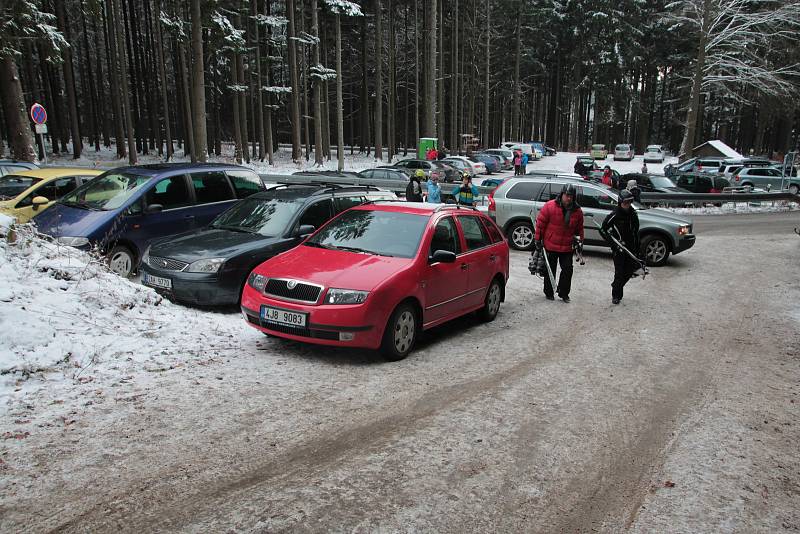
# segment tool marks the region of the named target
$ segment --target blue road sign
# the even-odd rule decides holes
[[[35,124],[42,124],[46,123],[47,119],[47,114],[45,109],[40,103],[35,103],[31,108],[30,115]]]

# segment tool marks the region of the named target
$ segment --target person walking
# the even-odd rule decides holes
[[[519,150],[515,150],[513,164],[514,162],[514,175],[517,176],[521,174],[520,171],[522,158],[521,157],[521,151]]]
[[[462,175],[462,184],[454,189],[451,193],[456,200],[457,204],[468,206],[474,206],[476,198],[478,197],[479,193],[477,189],[472,183],[470,174],[465,171]]]
[[[526,153],[522,153],[521,158],[520,176],[521,175],[523,175],[527,174],[527,166],[529,159],[528,155]]]
[[[641,168],[641,172],[642,174],[646,174],[648,173],[648,169],[646,163],[647,162],[643,162],[643,164]]]
[[[640,250],[639,231],[639,220],[636,211],[632,206],[634,199],[633,194],[626,189],[620,192],[618,206],[603,221],[600,231],[601,236],[608,242],[612,249],[614,268],[614,277],[612,283],[612,304],[618,305],[623,297],[623,288],[633,275],[635,271],[641,267],[641,263],[637,263],[626,253],[618,247],[611,237],[613,235],[631,252],[638,255]]]
[[[422,202],[422,189],[421,182],[425,177],[424,171],[421,169],[417,169],[414,175],[411,176],[406,189],[406,202]]]
[[[438,176],[433,175],[428,181],[426,185],[425,200],[428,203],[432,203],[436,204],[441,203],[441,187],[438,182]]]
[[[546,254],[546,259],[555,277],[556,267],[560,264],[561,270],[556,290],[559,297],[566,303],[570,302],[569,294],[571,289],[573,244],[574,237],[578,236],[582,242],[584,238],[584,231],[583,226],[584,218],[582,210],[576,201],[576,187],[571,184],[564,184],[558,197],[546,203],[539,212],[535,224],[535,246]],[[548,300],[554,300],[554,290],[548,275],[544,280],[544,294]]]

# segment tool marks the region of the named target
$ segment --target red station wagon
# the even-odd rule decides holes
[[[324,345],[380,349],[385,358],[394,361],[407,356],[422,331],[474,311],[487,321],[493,320],[498,312],[509,274],[509,248],[500,230],[490,219],[473,208],[431,204],[381,202],[352,208],[326,224],[299,246],[266,261],[253,270],[242,294],[241,305],[245,319],[254,327],[269,335]]]

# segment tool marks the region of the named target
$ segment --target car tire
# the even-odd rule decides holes
[[[644,237],[641,242],[641,251],[645,258],[647,265],[652,266],[662,266],[666,264],[669,257],[671,248],[670,244],[666,238],[657,234],[649,234]]]
[[[485,322],[491,322],[496,318],[502,299],[502,294],[503,290],[500,283],[496,277],[490,285],[484,300],[484,306],[480,309],[479,314],[480,319]]]
[[[530,223],[523,221],[519,221],[512,224],[509,228],[507,234],[510,246],[517,250],[529,250],[532,248],[534,241],[534,231],[533,227]]]
[[[110,270],[115,273],[125,278],[130,277],[134,270],[135,266],[135,257],[133,253],[128,247],[120,245],[116,245],[110,252],[107,257],[107,262]]]
[[[406,302],[400,304],[391,315],[384,332],[380,351],[384,359],[388,361],[398,361],[404,359],[413,350],[420,328],[420,322],[415,309],[410,303]]]

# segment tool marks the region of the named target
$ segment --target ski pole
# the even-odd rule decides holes
[[[642,279],[644,279],[647,274],[650,274],[646,264],[647,263],[634,254],[618,239],[614,235],[609,232],[608,236],[618,248],[624,252],[632,259],[639,264],[643,272]],[[596,220],[592,219],[593,223],[602,231],[602,227]]]

